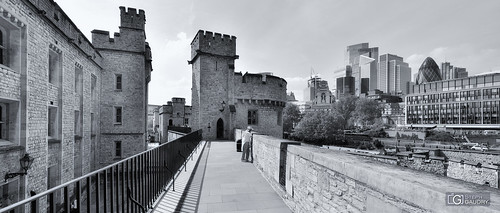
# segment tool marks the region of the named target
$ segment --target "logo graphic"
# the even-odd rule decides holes
[[[490,193],[477,193],[457,192],[447,192],[446,195],[446,205],[449,206],[489,206],[490,204]]]

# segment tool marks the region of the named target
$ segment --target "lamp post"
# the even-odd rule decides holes
[[[225,108],[226,104],[225,101],[222,101],[221,104],[221,108],[218,110],[221,112],[223,112]]]
[[[19,160],[22,171],[21,172],[11,173],[6,173],[4,179],[5,182],[7,182],[7,180],[15,177],[20,175],[23,176],[27,174],[27,170],[29,170],[34,160],[34,158],[29,156],[29,154],[25,154],[24,157]]]

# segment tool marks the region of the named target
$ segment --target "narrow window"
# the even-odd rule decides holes
[[[258,121],[257,120],[257,110],[248,110],[248,124],[251,125],[256,125]]]
[[[4,60],[4,52],[6,49],[3,36],[4,35],[4,31],[0,30],[0,64],[1,64],[5,65]]]
[[[169,119],[169,126],[173,126],[173,120],[171,119]]]
[[[48,109],[48,137],[52,139],[56,139],[57,138],[58,128],[57,130],[58,125],[57,120],[57,114],[58,108],[56,107],[49,106]]]
[[[118,90],[122,90],[122,74],[115,74],[115,89]]]
[[[83,93],[83,80],[82,75],[83,71],[81,66],[77,65],[75,65],[75,89],[75,93],[79,94],[77,95],[82,95]]]
[[[80,111],[76,110],[74,112],[74,134],[75,136],[79,136],[83,135],[81,133],[80,116]]]
[[[121,124],[122,122],[122,107],[117,107],[119,106],[115,107],[115,123],[117,124]]]
[[[93,137],[96,133],[95,132],[95,126],[94,121],[95,123],[94,113],[91,113],[90,115],[91,123],[90,121],[91,129],[91,134]]]
[[[95,75],[91,74],[91,100],[95,100],[95,93],[96,85],[97,77]]]
[[[115,157],[120,158],[122,157],[122,145],[121,141],[115,141]]]
[[[277,125],[280,126],[282,125],[282,112],[278,111],[277,114]]]
[[[2,103],[1,105],[0,103],[0,139],[6,139],[4,138],[5,134],[3,133],[5,128],[4,125],[6,123],[5,118],[6,117],[4,112],[5,108]]]
[[[49,51],[49,83],[53,84],[54,85],[59,86],[60,68],[60,54],[59,54],[55,51],[51,49]]]

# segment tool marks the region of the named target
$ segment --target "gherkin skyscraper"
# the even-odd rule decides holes
[[[420,84],[428,82],[438,81],[442,80],[439,67],[436,63],[431,57],[427,57],[423,62],[419,69],[419,71],[416,80],[416,84]]]

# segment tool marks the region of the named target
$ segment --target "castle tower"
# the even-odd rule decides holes
[[[229,139],[231,132],[231,122],[229,106],[234,104],[232,95],[233,91],[234,60],[240,58],[236,53],[236,36],[225,35],[199,30],[191,44],[191,59],[188,63],[192,65],[192,123],[192,130],[203,129],[203,137],[205,140],[220,139]]]
[[[101,134],[99,151],[99,162],[103,165],[107,165],[120,159],[128,157],[140,152],[146,150],[146,135],[148,85],[150,80],[151,66],[151,49],[146,41],[145,28],[145,14],[143,10],[138,10],[131,8],[120,7],[120,15],[121,21],[119,33],[114,33],[114,37],[111,38],[108,31],[92,30],[92,43],[103,57],[102,69],[101,116]]]

